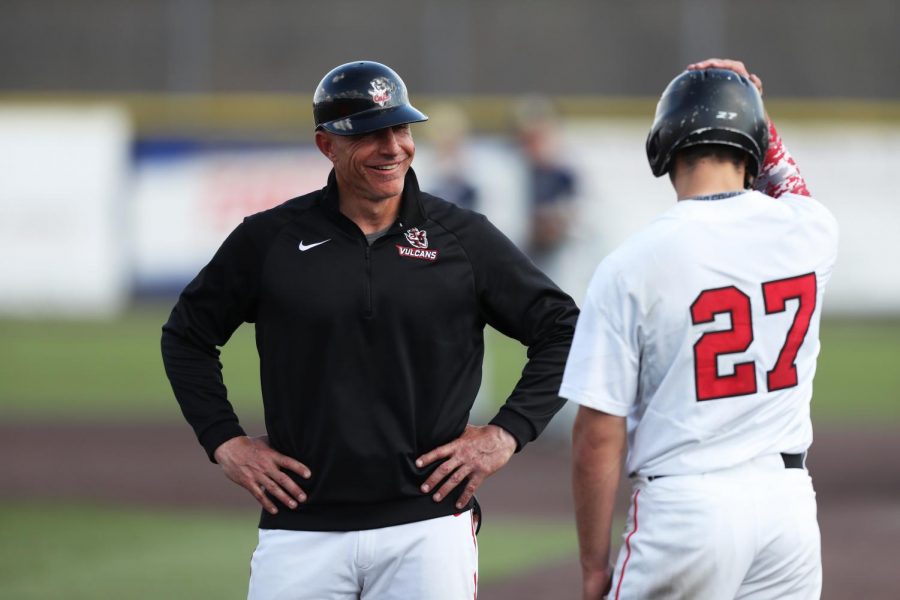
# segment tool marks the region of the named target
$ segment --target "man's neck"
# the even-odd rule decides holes
[[[696,197],[736,191],[744,189],[744,173],[742,169],[735,168],[733,164],[702,159],[691,165],[678,165],[673,183],[679,201]]]
[[[373,200],[352,196],[346,196],[341,192],[338,203],[340,212],[354,222],[364,234],[370,234],[384,230],[391,226],[397,218],[401,201],[401,195],[382,200]]]

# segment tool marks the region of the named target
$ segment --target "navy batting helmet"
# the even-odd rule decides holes
[[[762,100],[755,86],[747,79],[730,70],[720,69],[685,71],[674,79],[664,91],[658,103],[655,118],[646,142],[646,152],[653,174],[658,177],[670,171],[673,154],[679,149],[704,144],[714,144],[735,147],[745,151],[749,159],[746,173],[754,177],[758,175],[768,147],[768,124]]]
[[[338,66],[325,75],[314,93],[313,110],[316,129],[320,128],[338,135],[352,135],[368,133],[380,129],[408,123],[425,121],[429,118],[410,104],[405,84],[397,73],[383,64],[369,61],[357,61]]]

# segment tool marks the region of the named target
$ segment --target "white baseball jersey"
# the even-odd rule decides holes
[[[816,360],[823,292],[836,258],[838,232],[835,219],[825,207],[810,197],[787,193],[776,199],[755,191],[717,200],[685,200],[677,203],[602,261],[591,281],[570,352],[560,394],[576,403],[627,419],[629,448],[627,470],[644,476],[693,474],[728,468],[766,454],[804,452],[813,440],[809,411]]]

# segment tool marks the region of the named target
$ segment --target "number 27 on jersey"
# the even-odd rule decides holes
[[[747,351],[754,339],[750,297],[733,285],[701,292],[690,307],[693,325],[712,322],[718,314],[730,314],[731,329],[705,332],[694,345],[694,370],[697,400],[702,401],[754,394],[757,390],[756,366],[754,360],[736,364],[732,374],[720,375],[717,366],[719,356]],[[787,332],[776,362],[767,372],[766,389],[772,391],[794,387],[798,382],[795,361],[799,350],[805,339],[816,306],[817,284],[815,272],[803,275],[762,283],[762,290],[766,314],[785,312],[788,300],[798,299],[798,306],[792,323]]]

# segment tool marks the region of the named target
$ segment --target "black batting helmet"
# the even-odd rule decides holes
[[[654,121],[646,142],[646,152],[653,174],[658,177],[670,171],[672,157],[676,150],[703,144],[714,144],[735,147],[745,151],[749,158],[747,173],[754,177],[758,175],[768,147],[768,125],[762,100],[755,86],[747,79],[730,70],[720,69],[685,71],[670,82],[659,100]]]
[[[313,110],[316,129],[320,128],[338,135],[355,135],[403,124],[425,121],[429,118],[409,103],[406,86],[398,74],[384,64],[368,61],[357,61],[338,66],[325,75],[317,87],[314,95]]]

